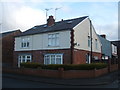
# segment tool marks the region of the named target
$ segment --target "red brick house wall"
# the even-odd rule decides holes
[[[73,64],[82,64],[86,63],[86,54],[91,52],[89,51],[82,50],[74,49],[74,54],[73,55],[74,59]],[[92,53],[93,57],[96,56],[99,58],[97,59],[101,59],[101,53],[98,53],[94,52]]]
[[[13,63],[13,58],[14,44],[14,39],[15,41],[14,36],[19,34],[22,32],[19,30],[16,31],[7,35],[3,37],[2,38],[2,63],[4,67],[5,63],[7,65],[12,65]]]
[[[19,54],[31,54],[32,56],[32,62],[38,62],[42,64],[44,64],[44,54],[52,54],[50,53],[57,54],[62,53],[63,55],[63,64],[71,64],[71,50],[69,49],[56,49],[52,50],[40,50],[26,51],[15,51],[14,54],[14,65],[15,67],[18,63],[18,58]]]
[[[71,64],[71,59],[72,61],[71,56],[71,49],[55,49],[53,50],[40,50],[26,51],[15,51],[14,54],[14,65],[15,67],[18,63],[18,56],[21,54],[31,54],[32,56],[32,62],[37,62],[43,64],[44,64],[44,55],[47,54],[52,54],[50,53],[57,54],[62,53],[63,55],[63,64]],[[73,59],[72,64],[81,64],[86,63],[86,54],[91,52],[87,51],[81,50],[78,50],[74,49],[73,52]],[[101,58],[101,54],[99,53],[94,53],[93,51],[93,56],[98,56],[99,60]]]

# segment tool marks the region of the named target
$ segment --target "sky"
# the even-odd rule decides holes
[[[99,34],[106,34],[108,40],[118,40],[118,2],[109,1],[109,0],[105,2],[103,1],[100,2],[96,1],[89,1],[89,0],[85,2],[85,1],[83,2],[79,0],[66,1],[64,0],[48,0],[50,1],[42,0],[5,0],[1,0],[0,7],[0,24],[1,32],[11,31],[19,29],[22,31],[25,31],[37,25],[41,25],[46,23],[46,10],[44,9],[51,9],[47,12],[47,16],[53,15],[56,19],[56,21],[60,21],[62,19],[66,20],[67,19],[71,19],[80,17],[85,16],[89,16],[95,29],[98,35]],[[56,16],[55,13],[55,9],[58,8],[60,9],[56,10]]]

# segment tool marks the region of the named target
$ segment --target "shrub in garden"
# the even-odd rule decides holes
[[[103,63],[99,63],[85,64],[53,64],[45,65],[38,63],[21,63],[21,67],[22,66],[26,68],[36,68],[41,67],[43,69],[58,70],[60,68],[64,68],[64,70],[88,70],[97,69],[101,69],[107,67],[107,64]]]
[[[21,63],[21,67],[28,68],[35,68],[42,67],[42,64],[38,63],[29,62],[25,63]]]

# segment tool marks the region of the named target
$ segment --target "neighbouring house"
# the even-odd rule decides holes
[[[14,40],[15,40],[14,36],[18,35],[22,32],[19,30],[14,30],[16,31],[5,32],[0,34],[0,41],[2,41],[1,44],[2,54],[1,52],[2,56],[2,66],[4,67],[8,67],[13,65],[13,59],[14,45]]]
[[[101,42],[102,46],[101,45],[102,51],[101,50],[102,54],[102,60],[109,60],[107,59],[112,58],[112,53],[111,42],[110,41],[106,39],[106,35],[104,34],[102,35],[98,35],[99,38]]]
[[[55,23],[55,18],[54,20],[53,16],[49,16],[49,17],[47,20],[47,24],[46,24],[35,26],[32,28],[20,34],[15,37],[14,59],[14,66],[20,66],[20,63],[23,62],[38,62],[42,64],[75,64],[92,63],[92,58],[91,60],[90,56],[95,59],[101,59],[101,43],[90,20],[88,16],[86,16],[78,18],[66,20],[61,19],[63,20],[56,22]],[[91,43],[92,40],[92,45]]]
[[[112,47],[112,58],[115,59],[119,60],[120,56],[120,40],[116,41],[111,41]],[[117,62],[119,62],[118,60]]]

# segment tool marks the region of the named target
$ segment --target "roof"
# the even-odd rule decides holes
[[[98,36],[102,45],[102,54],[106,55],[110,57],[111,57],[111,52],[112,54],[111,49],[111,42],[104,38],[99,35]]]
[[[15,31],[3,32],[5,33],[0,33],[0,38],[3,37],[4,37],[17,31],[21,31],[19,30],[13,30]]]
[[[47,26],[47,24],[45,24],[32,27],[34,28],[28,29],[28,30],[24,32],[19,35],[17,35],[17,37],[22,36],[30,35],[42,33],[51,32],[59,31],[66,30],[70,30],[75,26],[81,22],[86,18],[89,16],[85,16],[83,17],[73,19],[65,20],[64,20],[57,22],[55,22],[55,24],[51,26]]]
[[[111,43],[119,47],[120,47],[120,40],[116,41],[111,41]]]

